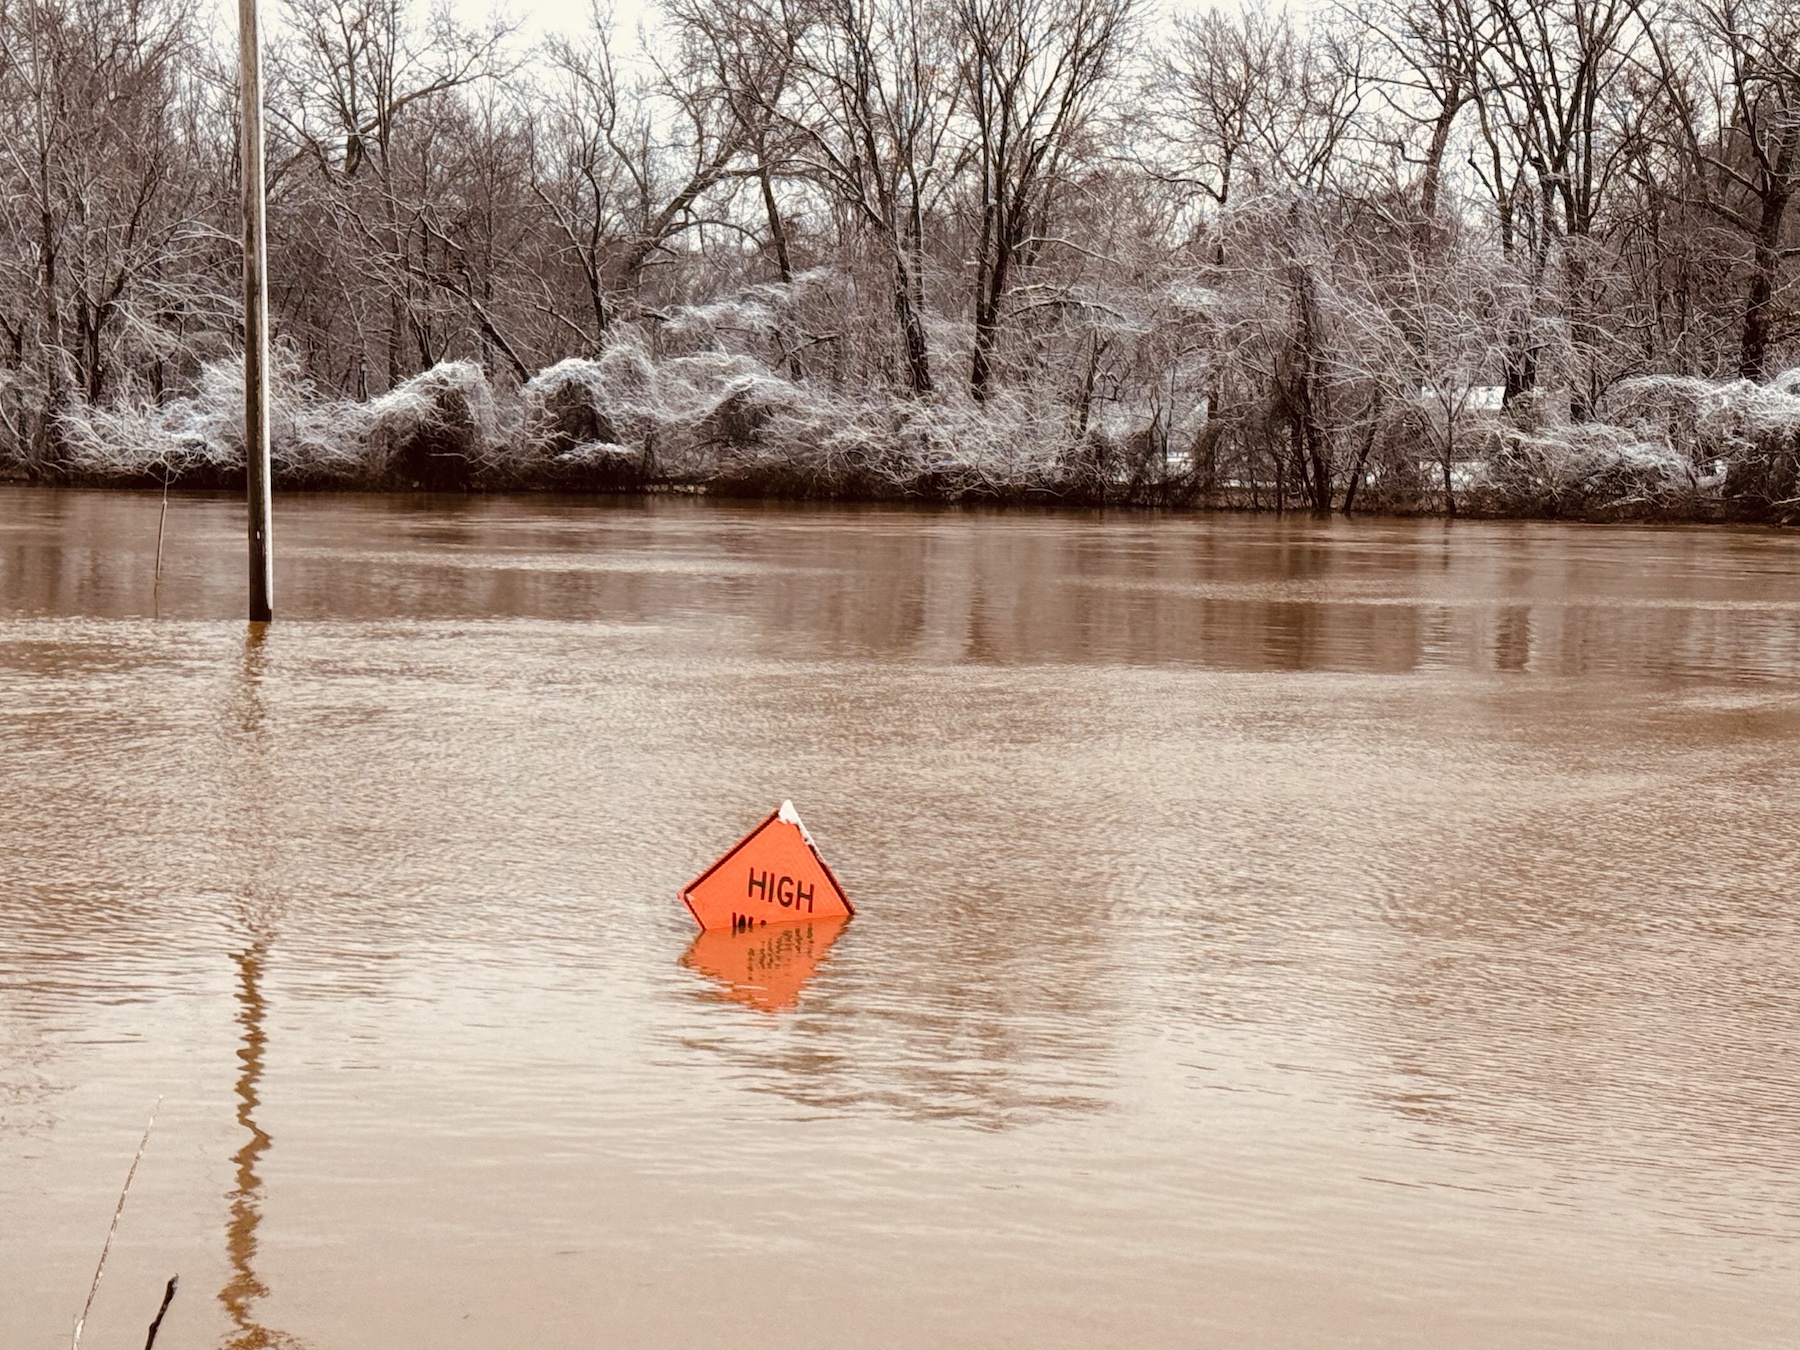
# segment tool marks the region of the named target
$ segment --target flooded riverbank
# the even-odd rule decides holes
[[[1800,1334],[1800,753],[1800,538],[1749,530],[798,508],[674,500],[321,497],[277,502],[278,623],[258,640],[243,626],[241,508],[227,499],[173,499],[157,576],[155,496],[1,489],[0,508],[0,1345],[65,1344],[150,1103],[164,1098],[84,1344],[140,1340],[170,1273],[183,1276],[159,1345],[1096,1346],[1790,1346]],[[676,891],[785,796],[794,798],[859,911],[847,926],[765,950],[700,945]]]

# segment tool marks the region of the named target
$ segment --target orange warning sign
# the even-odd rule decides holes
[[[772,924],[855,914],[839,883],[820,856],[791,802],[785,802],[680,895],[703,929],[738,930]]]
[[[748,929],[708,929],[697,935],[682,959],[682,965],[718,983],[722,997],[762,1011],[775,1012],[794,1005],[822,959],[849,922],[841,915],[809,921]]]

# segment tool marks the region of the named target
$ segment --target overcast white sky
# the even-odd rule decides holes
[[[552,31],[575,31],[585,26],[590,8],[589,0],[520,0],[501,8],[524,23],[524,32],[533,37]],[[612,6],[618,33],[622,41],[631,40],[640,22],[651,18],[653,10],[651,0],[613,0]],[[1169,13],[1210,7],[1214,0],[1140,0],[1140,13],[1151,17],[1152,27],[1158,17]],[[460,17],[469,22],[485,19],[494,7],[490,0],[452,0]],[[1287,9],[1305,12],[1313,0],[1289,0]],[[1232,8],[1236,7],[1234,0],[1215,0]]]
[[[456,15],[465,23],[484,23],[496,9],[521,24],[519,37],[531,44],[549,32],[579,32],[587,26],[591,0],[504,0],[495,6],[495,0],[450,0]],[[654,0],[609,0],[621,54],[634,48],[640,23],[652,23],[655,16]],[[1172,4],[1142,4],[1145,11],[1167,13],[1207,7],[1214,0],[1172,0]],[[263,0],[263,23],[273,30],[281,15],[281,0]],[[239,17],[232,0],[219,0],[222,22],[234,30]],[[1311,0],[1291,0],[1290,9],[1308,9]],[[423,10],[429,0],[413,0]]]
[[[551,32],[576,32],[585,29],[591,8],[589,0],[500,0],[450,0],[454,13],[462,22],[481,26],[497,10],[520,23],[520,37],[528,44]],[[611,7],[621,48],[632,46],[639,24],[653,18],[653,5],[647,0],[612,0]],[[218,33],[235,38],[238,13],[237,0],[210,0]],[[277,41],[284,8],[283,0],[260,0],[266,41]],[[431,0],[411,0],[422,15]]]
[[[522,24],[521,35],[533,41],[549,32],[575,32],[585,28],[591,8],[589,0],[516,0],[496,6],[492,0],[452,0],[458,15],[463,21],[473,23],[483,22],[496,9]],[[644,0],[612,0],[611,6],[618,35],[623,45],[628,45],[633,39],[639,24],[651,18],[651,6]]]
[[[497,10],[520,24],[519,38],[528,46],[550,32],[574,33],[586,29],[592,0],[499,0],[449,0],[460,21],[481,26]],[[621,57],[634,49],[640,24],[654,24],[655,0],[609,0]],[[1164,3],[1140,0],[1143,12],[1151,16],[1151,28],[1159,27],[1170,13],[1207,7],[1214,2],[1232,4],[1232,0],[1170,0]],[[235,33],[238,9],[234,0],[214,0],[221,33]],[[261,0],[265,28],[276,41],[283,7],[281,0]],[[1289,0],[1288,8],[1303,11],[1310,7],[1311,0]],[[421,13],[432,0],[412,0]]]

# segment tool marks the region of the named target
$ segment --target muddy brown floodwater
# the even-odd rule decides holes
[[[156,579],[156,496],[4,489],[0,518],[0,1347],[65,1346],[150,1105],[163,1098],[83,1345],[140,1345],[169,1274],[182,1278],[158,1345],[337,1349],[699,1347],[1791,1347],[1800,1342],[1800,536],[1737,530],[804,509],[665,500],[288,498],[277,502],[278,623],[259,639],[243,626],[241,508],[227,499],[176,498]],[[698,943],[676,891],[784,797],[793,797],[860,912],[849,924]]]

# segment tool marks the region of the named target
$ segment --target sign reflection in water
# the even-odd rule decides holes
[[[708,929],[701,932],[683,955],[681,964],[714,982],[721,997],[762,1011],[773,1012],[794,1006],[850,920],[846,916],[744,929]]]

